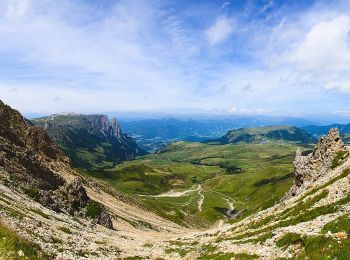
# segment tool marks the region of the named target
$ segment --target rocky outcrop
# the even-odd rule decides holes
[[[66,153],[71,159],[74,167],[91,168],[103,168],[110,167],[123,161],[134,159],[138,155],[145,154],[138,147],[134,139],[129,137],[123,133],[120,125],[115,117],[110,121],[106,115],[90,115],[66,114],[64,115],[54,115],[47,117],[32,120],[34,124],[45,129],[52,138],[63,147]],[[85,156],[81,156],[83,150]]]
[[[316,181],[321,177],[327,174],[333,168],[338,166],[349,154],[348,148],[346,147],[341,139],[338,129],[334,128],[328,132],[326,136],[320,138],[320,139],[312,153],[305,156],[303,156],[299,148],[296,153],[296,157],[294,163],[295,175],[295,179],[294,183],[292,187],[289,191],[281,200],[287,199],[300,193],[312,185]]]
[[[65,185],[62,189],[63,193],[66,194],[66,199],[69,203],[67,205],[67,210],[72,214],[77,211],[81,208],[83,208],[87,206],[90,200],[85,189],[83,185],[82,180],[80,177],[76,177],[72,182]]]
[[[101,209],[101,211],[97,220],[97,223],[108,228],[113,229],[113,226],[110,216],[104,206],[102,206]]]
[[[81,178],[76,176],[74,171],[69,167],[69,160],[60,149],[47,134],[44,129],[32,126],[28,120],[24,119],[18,111],[12,109],[0,101],[0,182],[17,191],[22,192],[34,200],[51,209],[57,212],[65,212],[72,215],[79,213],[84,214],[85,209],[91,200],[88,196]],[[100,219],[106,220],[108,213],[105,211],[95,217],[98,223],[104,224],[108,227],[111,227],[111,222],[105,221],[100,221]]]

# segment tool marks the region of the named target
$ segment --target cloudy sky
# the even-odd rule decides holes
[[[167,0],[0,0],[0,99],[25,113],[42,113],[47,114],[68,111],[82,112],[131,111],[185,111],[192,112],[221,111],[236,114],[278,114],[297,115],[331,113],[338,115],[350,115],[350,1],[323,1],[233,0],[229,1]]]

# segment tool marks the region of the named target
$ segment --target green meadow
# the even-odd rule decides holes
[[[278,142],[262,144],[240,144],[212,145],[200,143],[174,142],[158,153],[140,157],[132,161],[122,163],[111,169],[100,169],[81,171],[85,174],[104,182],[116,189],[134,196],[146,203],[161,215],[178,223],[191,225],[195,222],[199,225],[210,225],[221,219],[235,221],[259,210],[271,207],[290,187],[294,179],[292,163],[295,157],[296,145],[284,142]],[[170,191],[172,192],[169,196],[163,194]]]

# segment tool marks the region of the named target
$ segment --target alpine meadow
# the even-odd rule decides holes
[[[9,260],[110,260],[152,259],[157,260],[240,260],[251,259],[350,260],[350,2],[346,0],[245,0],[1,0],[0,8],[0,259]]]

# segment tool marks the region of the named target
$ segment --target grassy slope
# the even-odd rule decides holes
[[[49,259],[49,257],[43,253],[39,247],[35,244],[23,238],[18,236],[15,232],[4,225],[0,222],[0,259],[6,259],[17,260],[25,259],[40,260]],[[23,255],[18,252],[22,251]]]
[[[209,141],[211,143],[220,143],[224,144],[233,143],[257,143],[276,142],[278,139],[282,142],[286,141],[300,143],[305,144],[312,143],[316,141],[313,136],[304,130],[300,129],[296,127],[288,126],[265,126],[267,127],[249,128],[243,128],[231,130],[224,136],[215,140]]]
[[[195,188],[197,184],[201,184],[203,188],[202,193],[204,197],[202,211],[198,211],[198,202],[200,195],[197,190],[185,196],[175,198],[167,197],[158,198],[144,196],[140,198],[158,210],[160,214],[177,221],[183,220],[185,215],[191,214],[211,222],[224,218],[223,212],[229,208],[228,202],[232,202],[236,210],[241,210],[245,216],[258,210],[273,205],[291,185],[293,180],[292,171],[292,164],[295,154],[296,146],[289,144],[260,144],[212,145],[197,143],[178,142],[169,145],[163,153],[149,155],[130,162],[126,162],[112,169],[91,171],[87,174],[103,181],[117,189],[132,194],[141,194],[145,195],[158,194],[174,189],[179,190]]]

